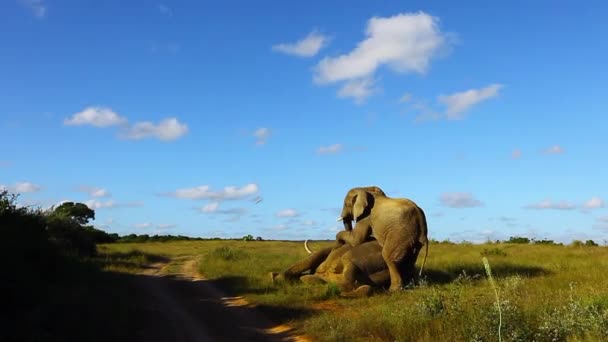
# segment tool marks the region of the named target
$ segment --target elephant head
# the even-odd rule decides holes
[[[362,215],[366,214],[373,205],[375,200],[374,195],[386,197],[385,193],[379,187],[373,186],[361,187],[350,189],[345,197],[342,211],[340,216],[337,221],[343,221],[345,230],[350,231],[352,230],[352,220],[358,220]]]

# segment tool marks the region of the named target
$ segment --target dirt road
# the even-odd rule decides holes
[[[229,297],[220,289],[197,275],[195,261],[192,257],[182,260],[180,271],[167,274],[164,270],[168,264],[156,264],[137,278],[137,289],[141,291],[138,295],[146,299],[145,317],[141,317],[145,323],[145,328],[138,332],[138,339],[145,341],[197,342],[202,341],[311,341],[303,336],[297,336],[289,326],[275,324],[265,317],[242,297]]]

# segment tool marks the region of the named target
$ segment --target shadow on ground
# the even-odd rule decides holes
[[[446,284],[460,280],[469,281],[476,281],[487,278],[483,265],[466,264],[460,265],[452,265],[448,270],[428,269],[424,268],[423,277],[427,279],[430,284]],[[536,277],[551,274],[550,271],[540,267],[534,266],[511,264],[498,264],[491,267],[493,277],[498,279],[516,275],[528,277]]]

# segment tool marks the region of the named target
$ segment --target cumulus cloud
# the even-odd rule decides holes
[[[87,200],[85,203],[89,208],[95,210],[105,208],[112,208],[116,207],[116,203],[114,201],[110,200],[103,202],[104,201],[94,200]]]
[[[332,145],[319,147],[317,151],[318,154],[335,154],[340,153],[343,149],[343,145],[341,144],[334,144]]]
[[[422,12],[417,13],[404,13],[389,17],[373,17],[367,22],[366,39],[360,42],[357,47],[348,53],[337,57],[325,57],[316,67],[315,80],[320,84],[370,77],[380,66],[385,65],[397,72],[403,73],[410,72],[425,73],[429,66],[431,58],[437,55],[441,48],[446,45],[447,39],[440,31],[438,27],[438,19]]]
[[[574,204],[564,200],[555,202],[550,199],[547,199],[537,203],[524,206],[524,208],[529,209],[542,210],[546,209],[563,210],[571,210],[576,209],[577,206]]]
[[[304,38],[294,43],[283,43],[275,45],[271,49],[275,51],[280,52],[287,54],[302,57],[310,57],[314,56],[329,42],[329,38],[318,32],[312,31]]]
[[[81,186],[78,190],[87,194],[92,197],[98,198],[107,197],[111,196],[110,192],[107,190],[103,188],[86,186]]]
[[[478,207],[483,205],[482,202],[474,198],[472,194],[468,193],[460,192],[456,192],[452,193],[443,193],[440,198],[440,202],[445,206],[453,208],[463,208]]]
[[[40,191],[42,188],[41,186],[28,182],[18,182],[12,185],[4,185],[0,184],[0,189],[9,191],[10,192],[19,194],[24,193],[31,193]]]
[[[290,218],[299,216],[299,214],[297,210],[290,208],[279,211],[279,212],[276,213],[276,216],[282,218]]]
[[[267,128],[261,127],[256,130],[253,134],[253,135],[256,139],[256,145],[265,145],[271,133],[269,129]]]
[[[513,159],[518,159],[520,158],[522,154],[521,150],[517,149],[513,151],[512,150],[511,157]]]
[[[344,98],[349,97],[353,98],[355,103],[360,104],[365,102],[365,100],[376,92],[376,88],[374,86],[375,83],[373,79],[369,78],[364,78],[362,79],[352,80],[345,83],[340,89],[337,96],[340,98]]]
[[[218,202],[212,202],[207,204],[201,208],[201,211],[205,213],[211,213],[216,212],[219,208],[220,203]]]
[[[121,116],[110,108],[102,107],[88,107],[83,110],[72,115],[73,116],[64,120],[64,125],[90,125],[101,128],[105,127],[121,125],[127,123],[127,119]]]
[[[175,140],[187,134],[189,130],[187,125],[179,122],[177,118],[172,117],[163,119],[157,124],[147,121],[137,122],[129,126],[127,118],[120,115],[109,108],[103,107],[88,107],[83,110],[72,115],[71,117],[64,119],[64,125],[73,126],[77,126],[88,125],[103,128],[114,126],[120,126],[123,128],[120,136],[125,139],[136,140],[148,138],[155,138],[164,141],[170,141]]]
[[[473,106],[481,102],[497,96],[503,85],[498,84],[494,84],[478,89],[473,89],[448,95],[442,95],[438,96],[438,102],[442,104],[446,107],[446,115],[449,120],[454,120],[461,119],[465,116],[463,114]]]
[[[586,209],[594,209],[603,208],[605,205],[605,203],[603,199],[599,197],[593,197],[587,201],[583,204],[583,208]]]
[[[566,151],[561,146],[557,145],[554,145],[544,150],[544,153],[547,154],[562,154]]]
[[[367,21],[366,38],[359,42],[353,50],[340,56],[323,58],[315,67],[314,81],[318,84],[327,84],[344,81],[372,79],[375,73],[380,67],[385,66],[396,73],[416,73],[423,74],[428,70],[431,59],[435,57],[450,44],[448,36],[440,31],[438,24],[439,19],[422,12],[416,13],[404,13],[389,17],[373,17]],[[369,87],[359,87],[358,89],[369,89]],[[358,88],[351,85],[351,89]]]
[[[38,18],[43,18],[46,16],[47,10],[47,5],[46,5],[44,0],[20,0],[20,3],[31,11],[34,16]]]
[[[239,188],[236,186],[228,186],[223,188],[225,189],[218,191],[212,191],[210,185],[204,185],[196,187],[179,189],[169,194],[174,197],[182,199],[191,199],[195,200],[200,199],[208,199],[217,201],[226,200],[238,200],[243,199],[258,193],[259,189],[258,184],[251,183]]]
[[[187,134],[188,130],[188,126],[180,122],[175,118],[168,118],[163,120],[157,124],[147,121],[136,123],[126,131],[123,135],[126,139],[138,140],[148,138],[156,138],[163,141],[168,141],[175,140]]]
[[[135,207],[139,207],[144,204],[140,202],[133,202],[119,203],[112,200],[104,201],[97,200],[93,198],[92,200],[88,200],[84,202],[89,208],[94,210],[108,208],[120,208]]]

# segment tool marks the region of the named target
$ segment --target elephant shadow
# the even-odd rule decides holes
[[[243,276],[224,276],[208,280],[209,283],[228,292],[231,295],[256,294],[264,294],[278,292],[277,288],[270,287],[260,284],[252,283],[252,280],[247,277]]]
[[[468,281],[475,282],[486,278],[486,274],[483,265],[469,264],[458,264],[450,266],[447,270],[443,269],[425,268],[423,278],[432,284],[446,284],[461,281]],[[499,279],[517,275],[528,277],[537,277],[551,274],[552,272],[539,266],[522,265],[506,263],[492,266],[492,277]]]

